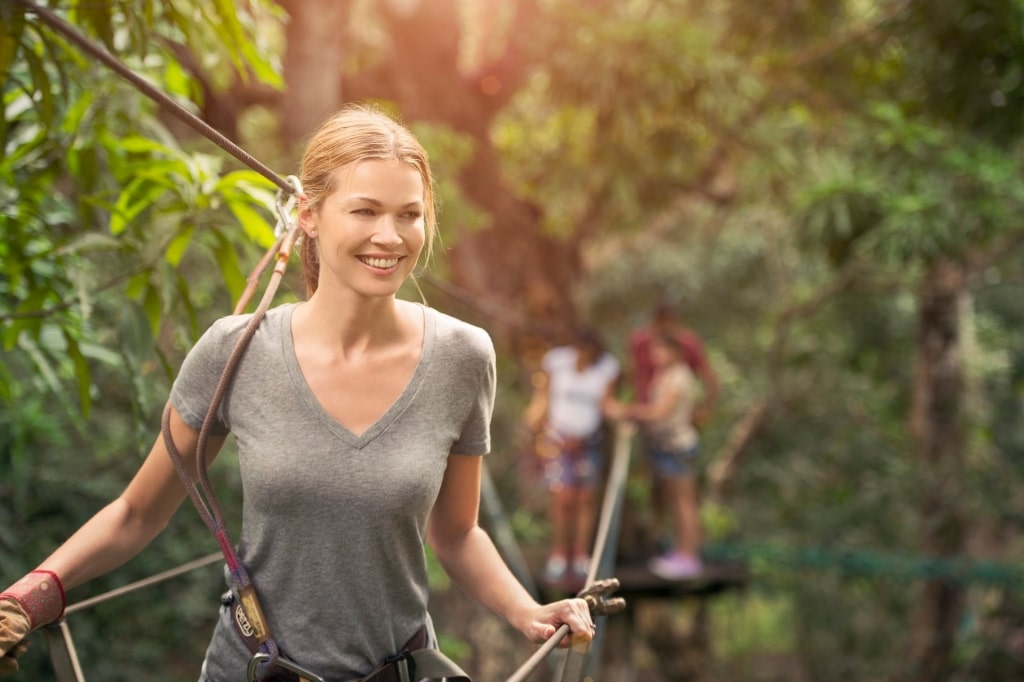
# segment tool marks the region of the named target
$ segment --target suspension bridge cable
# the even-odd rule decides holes
[[[719,541],[706,543],[701,551],[709,560],[726,561],[742,560],[755,566],[771,566],[789,571],[805,569],[820,570],[836,570],[845,575],[904,580],[940,579],[951,583],[967,585],[978,584],[1018,589],[1024,586],[1024,569],[1020,565],[953,557],[942,558],[895,554],[856,548],[794,547],[778,542],[754,542],[750,543]]]
[[[142,93],[163,107],[193,129],[246,165],[272,182],[282,190],[290,193],[294,192],[294,187],[264,164],[138,74],[99,45],[85,36],[72,25],[53,12],[28,0],[18,0],[29,12],[33,13],[48,26],[62,35],[86,53],[98,60],[135,86]]]

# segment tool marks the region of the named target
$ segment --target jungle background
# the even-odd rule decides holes
[[[538,354],[574,321],[589,321],[625,362],[625,338],[664,297],[705,340],[723,388],[719,409],[703,436],[702,481],[709,550],[747,563],[748,587],[698,603],[657,604],[656,626],[608,647],[623,661],[615,680],[994,681],[1024,679],[1024,542],[1024,257],[1024,175],[1024,4],[1017,0],[665,0],[52,0],[46,5],[281,175],[296,172],[302,142],[319,121],[347,101],[374,101],[397,113],[425,141],[441,187],[441,249],[406,294],[488,329],[499,352],[499,391],[489,466],[523,543],[544,542],[543,506],[517,476],[527,448],[518,424]],[[1,0],[0,61],[4,72],[0,128],[0,584],[13,583],[125,486],[158,432],[160,411],[181,358],[208,323],[229,312],[272,235],[274,188],[46,27],[18,0]],[[71,625],[89,680],[194,680],[210,631],[222,581],[211,567],[75,616]],[[533,649],[463,599],[439,574],[433,596],[446,649],[481,681],[505,679]],[[123,569],[70,593],[74,602],[217,550],[192,508],[183,508],[165,534]],[[240,494],[229,451],[210,472],[227,509]],[[41,637],[35,634],[20,679],[53,679]],[[626,509],[641,510],[650,501],[644,478],[631,479]],[[277,300],[304,295],[296,264]],[[679,657],[659,655],[655,635],[673,642]],[[699,665],[678,664],[695,645],[704,649]]]

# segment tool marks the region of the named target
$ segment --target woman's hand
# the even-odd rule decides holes
[[[18,671],[18,665],[17,658],[24,653],[28,646],[27,640],[25,638],[32,628],[29,617],[18,603],[12,599],[0,599],[0,676],[13,674]]]
[[[525,622],[519,628],[530,641],[539,644],[551,638],[562,624],[569,625],[570,633],[559,643],[558,647],[567,647],[574,641],[591,641],[595,634],[595,627],[587,602],[582,599],[571,598],[539,606],[530,612]]]
[[[613,420],[619,421],[624,420],[628,420],[632,418],[632,405],[616,400],[610,400],[605,407],[605,412],[606,416]]]

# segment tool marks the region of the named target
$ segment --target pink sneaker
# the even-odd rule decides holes
[[[679,580],[696,577],[701,574],[703,568],[701,560],[697,557],[686,555],[678,551],[673,551],[667,554],[656,557],[650,561],[648,566],[651,572],[664,580]]]

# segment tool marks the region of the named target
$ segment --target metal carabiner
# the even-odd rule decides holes
[[[303,193],[302,186],[298,176],[290,175],[285,178],[293,188],[292,192],[288,193],[286,198],[284,189],[279,189],[276,194],[275,207],[277,214],[277,222],[274,229],[274,234],[275,238],[279,237],[290,229],[292,220],[291,214],[295,207],[299,198]]]
[[[625,600],[621,597],[609,598],[609,596],[620,588],[620,582],[616,577],[597,581],[579,593],[577,597],[585,600],[593,616],[611,614],[624,610],[626,606]]]
[[[325,682],[324,678],[309,671],[295,663],[279,655],[274,665],[282,669],[295,673],[299,678],[301,682]],[[259,667],[270,662],[271,658],[270,654],[260,652],[253,655],[247,667],[247,682],[258,682],[257,673]]]

